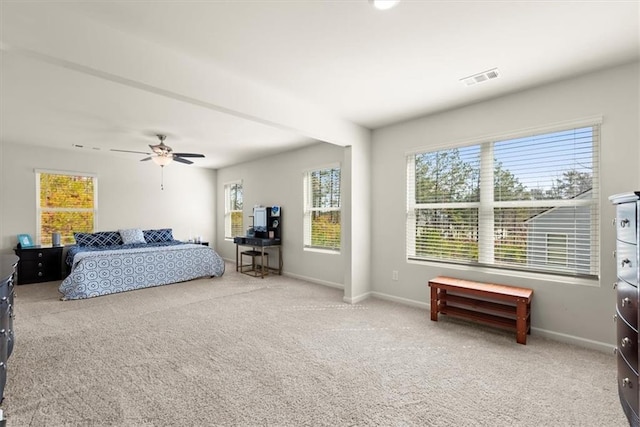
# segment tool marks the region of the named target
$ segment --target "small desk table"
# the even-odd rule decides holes
[[[271,271],[276,273],[282,275],[283,262],[281,244],[281,239],[274,239],[250,237],[235,237],[234,242],[236,245],[236,271],[254,276],[263,278]],[[252,251],[246,251],[247,255],[254,257],[251,270],[244,270],[241,261],[240,246],[252,247]],[[278,268],[270,267],[268,260],[265,266],[265,255],[268,259],[268,254],[265,254],[265,248],[277,247],[278,251]],[[255,270],[255,257],[261,257],[261,261],[259,270]]]

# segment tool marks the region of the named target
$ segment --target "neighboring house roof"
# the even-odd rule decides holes
[[[546,215],[558,209],[566,208],[566,206],[561,206],[557,207],[553,207],[545,210],[532,216],[523,222],[527,223],[544,215]],[[593,191],[592,188],[578,194],[571,198],[572,199],[583,199],[587,197]]]

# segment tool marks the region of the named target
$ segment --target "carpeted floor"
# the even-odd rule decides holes
[[[617,398],[614,356],[530,336],[526,346],[517,345],[514,334],[450,319],[431,322],[426,311],[372,298],[354,306],[342,303],[342,291],[274,275],[263,280],[237,274],[229,264],[225,276],[78,301],[58,301],[57,282],[19,286],[17,290],[15,327],[17,343],[9,362],[9,377],[2,406],[11,426],[477,426],[627,426]]]

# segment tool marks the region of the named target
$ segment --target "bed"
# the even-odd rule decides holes
[[[117,232],[75,233],[76,244],[69,247],[65,261],[69,275],[64,279],[59,288],[63,300],[74,300],[181,282],[203,277],[217,277],[223,275],[225,268],[224,260],[210,247],[198,244],[186,243],[173,239],[171,229],[147,230],[133,229],[136,237],[131,239],[126,229]]]

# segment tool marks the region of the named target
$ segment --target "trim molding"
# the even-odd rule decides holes
[[[532,335],[550,339],[556,341],[575,345],[581,347],[596,350],[605,353],[612,354],[615,347],[614,345],[562,333],[539,328],[532,327],[531,330]],[[369,293],[372,297],[380,299],[387,300],[427,310],[430,310],[430,303],[422,302],[374,291]],[[429,320],[429,316],[425,316],[425,320]]]
[[[322,280],[292,273],[283,271],[283,276],[285,276],[317,284],[329,287],[344,290],[344,285],[338,283],[327,281]]]

